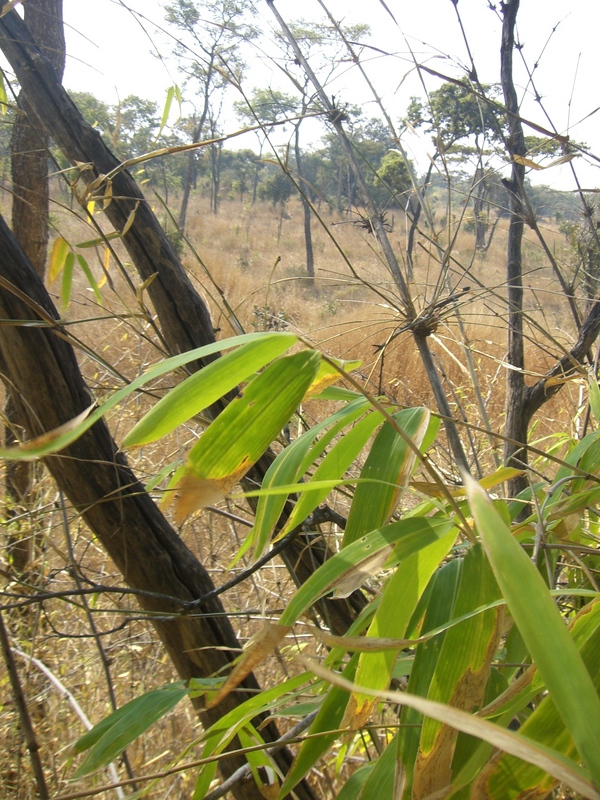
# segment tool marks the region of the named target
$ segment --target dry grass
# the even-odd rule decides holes
[[[316,282],[306,281],[300,206],[292,202],[282,223],[272,207],[223,202],[219,216],[209,214],[207,203],[200,199],[189,214],[189,237],[202,261],[185,251],[184,263],[212,308],[214,322],[224,338],[235,331],[219,295],[221,291],[246,331],[259,328],[275,318],[338,357],[363,358],[361,373],[371,390],[386,393],[399,403],[434,405],[430,390],[409,334],[397,335],[383,353],[377,349],[401,325],[397,292],[375,249],[374,240],[351,224],[324,214],[324,227],[315,225]],[[85,730],[67,701],[30,658],[39,659],[76,699],[94,724],[110,711],[110,685],[119,704],[176,678],[153,631],[129,595],[103,595],[85,602],[55,599],[5,612],[14,647],[25,653],[17,661],[52,792],[65,791],[65,781],[73,772],[66,747]],[[4,589],[24,598],[34,590],[69,591],[80,581],[120,586],[121,577],[73,511],[67,508],[46,475],[20,506],[6,509],[3,537],[36,537],[36,555],[25,576],[16,576],[5,558],[2,581]],[[84,374],[99,395],[122,384],[114,369],[128,381],[161,357],[158,341],[113,260],[109,272],[112,281],[103,287],[104,308],[97,307],[82,275],[77,276],[68,315],[72,330],[90,349],[80,354]],[[494,429],[501,430],[504,400],[504,267],[505,233],[500,229],[484,260],[473,256],[473,236],[460,232],[452,247],[450,280],[453,288],[472,287],[461,302],[461,312]],[[529,235],[526,243],[528,335],[528,368],[535,374],[542,373],[574,334],[552,271],[542,260],[539,244]],[[191,520],[181,531],[186,542],[208,568],[216,584],[223,582],[228,565],[247,532],[248,511],[228,505],[229,519],[209,511]],[[0,795],[16,800],[35,798],[34,784],[6,674],[0,680],[0,739],[6,743],[0,754]],[[241,613],[233,621],[242,642],[249,638],[260,615],[277,612],[293,588],[284,567],[275,563],[226,596],[227,609]],[[188,707],[182,704],[127,753],[133,773],[146,773],[166,767],[201,732]],[[476,424],[480,424],[456,318],[449,313],[430,342],[444,374],[454,408]],[[165,464],[178,460],[198,434],[191,424],[157,445],[136,452],[134,466],[144,481]],[[536,434],[539,438],[569,428],[579,404],[578,389],[573,384],[544,409]],[[419,308],[431,302],[439,271],[437,255],[428,251],[418,247],[413,290]],[[152,401],[137,397],[114,413],[108,423],[120,439]],[[89,226],[58,206],[52,217],[59,231],[73,243],[91,238]],[[149,796],[158,798],[189,796],[194,774],[183,773],[160,784]],[[259,675],[266,683],[281,680],[287,665],[273,661]],[[475,433],[474,444],[485,470],[491,468],[488,439]],[[98,278],[103,252],[84,251]],[[402,253],[403,220],[397,218],[392,239]],[[304,410],[311,422],[327,410],[314,402]],[[549,230],[550,246],[560,250],[560,236]],[[124,254],[118,249],[124,268],[138,284]],[[554,340],[535,330],[534,323],[551,332]],[[158,396],[171,384],[166,381],[153,389]],[[329,796],[324,766],[323,797]],[[96,780],[103,783],[110,779],[104,771]],[[112,365],[113,373],[102,366],[99,358]],[[100,636],[94,637],[90,622],[92,618]],[[120,776],[125,777],[123,764],[116,765]],[[449,468],[442,451],[439,463]]]

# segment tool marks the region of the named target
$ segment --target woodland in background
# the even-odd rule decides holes
[[[325,23],[289,22],[268,2],[290,92],[242,87],[246,50],[261,38],[249,3],[177,1],[166,10],[195,114],[168,128],[169,109],[134,96],[111,108],[89,94],[67,94],[60,81],[60,26],[48,43],[38,15],[60,21],[60,1],[29,0],[22,20],[13,10],[0,16],[0,46],[13,74],[2,133],[2,182],[13,198],[12,225],[0,224],[0,368],[6,391],[6,553],[0,635],[7,673],[4,729],[19,740],[2,761],[3,784],[12,797],[69,797],[142,791],[195,797],[455,797],[560,796],[564,786],[584,797],[600,797],[598,662],[598,394],[596,341],[600,327],[598,241],[594,195],[556,192],[529,184],[525,171],[552,160],[568,163],[587,146],[522,118],[512,70],[518,0],[493,8],[503,22],[498,86],[480,84],[474,63],[467,76],[442,75],[426,99],[414,98],[402,120],[392,119],[373,90],[381,115],[370,120],[326,91],[331,74],[349,58],[360,73],[367,26],[346,28],[325,11]],[[62,749],[59,720],[69,714],[48,698],[48,680],[90,730],[73,747],[88,756],[74,769]],[[221,126],[224,97],[236,88],[239,125],[254,128],[258,150],[233,150]],[[404,124],[434,138],[429,172],[418,176],[402,145]],[[315,117],[327,130],[316,148],[303,145],[305,125]],[[276,273],[294,228],[294,275]],[[188,697],[200,719],[164,715]],[[206,257],[218,229],[223,238],[213,245],[231,260],[220,268]],[[288,147],[268,149],[275,127],[289,131]],[[271,214],[271,236],[258,241],[254,230]],[[370,308],[370,313],[339,313],[343,303]],[[84,662],[75,686],[68,661]],[[76,698],[87,695],[93,728]],[[233,268],[234,242],[243,242]]]

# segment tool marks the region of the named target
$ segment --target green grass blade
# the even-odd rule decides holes
[[[467,486],[472,512],[493,570],[509,609],[563,721],[572,736],[581,757],[596,784],[600,785],[600,698],[571,635],[542,578],[534,565],[514,538],[487,495],[474,481],[469,480]]]
[[[208,407],[267,364],[279,356],[294,344],[296,337],[290,334],[268,336],[249,342],[224,355],[189,377],[163,397],[134,427],[124,440],[123,447],[138,446],[155,441],[164,436]]]

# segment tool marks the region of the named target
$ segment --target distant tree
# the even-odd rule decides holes
[[[396,150],[391,150],[382,157],[380,166],[376,174],[378,182],[384,186],[390,194],[390,202],[403,208],[406,206],[406,196],[412,187],[410,174],[404,159],[402,155]]]
[[[426,103],[413,96],[407,110],[407,119],[414,127],[421,127],[427,132],[432,133],[437,156],[447,161],[456,159],[462,166],[470,157],[475,159],[475,170],[472,181],[473,210],[477,249],[485,249],[489,221],[489,206],[491,191],[492,171],[488,169],[484,160],[486,142],[494,148],[502,143],[505,117],[492,102],[488,102],[481,96],[482,91],[490,101],[494,101],[499,95],[498,87],[488,85],[475,87],[466,84],[444,83],[437,89],[431,92]]]
[[[278,169],[273,169],[267,177],[259,184],[258,191],[258,195],[260,199],[270,201],[273,206],[278,209],[278,228],[277,241],[280,240],[282,230],[283,220],[286,216],[286,204],[294,192],[294,185],[286,172]]]
[[[275,124],[288,116],[298,112],[299,102],[298,98],[268,87],[267,89],[255,88],[249,98],[243,101],[236,101],[233,106],[237,116],[244,124],[253,125],[259,123],[262,127],[255,132],[259,143],[259,158],[256,162],[252,191],[252,202],[256,201],[260,162],[267,139]]]
[[[319,105],[314,102],[312,82],[308,73],[302,66],[303,59],[311,63],[311,68],[321,73],[323,82],[327,84],[336,72],[346,52],[346,47],[330,24],[316,23],[304,20],[300,20],[289,25],[290,37],[281,32],[276,35],[285,63],[285,71],[300,97],[299,110],[299,119],[295,126],[293,144],[296,170],[301,186],[301,200],[303,208],[307,274],[314,280],[314,256],[312,242],[310,189],[304,173],[303,155],[300,145],[300,128],[302,120],[309,111],[319,110]],[[356,25],[351,27],[340,28],[344,36],[358,42],[369,34],[369,27],[365,25]]]
[[[249,21],[255,12],[254,5],[248,1],[228,0],[176,0],[165,7],[167,20],[177,31],[178,43],[174,51],[179,63],[179,69],[185,77],[186,87],[190,93],[195,92],[197,105],[191,137],[192,142],[200,142],[207,132],[213,137],[217,134],[223,95],[231,85],[226,76],[228,71],[239,79],[244,66],[241,50],[243,44],[253,39],[258,33]],[[187,169],[183,185],[183,193],[178,222],[180,231],[184,232],[190,193],[196,179],[197,153],[192,149],[188,155]],[[216,213],[218,205],[218,176],[215,172],[220,166],[219,145],[213,145],[211,149],[212,188],[212,210]],[[190,102],[195,102],[193,96],[189,93],[186,99]]]
[[[70,96],[87,122],[101,133],[107,145],[123,160],[139,156],[157,149],[181,144],[181,134],[170,132],[162,132],[159,137],[160,125],[160,111],[158,103],[135,95],[129,95],[121,103],[109,105],[88,92],[69,92]],[[143,166],[144,181],[159,183],[167,193],[170,188],[181,181],[181,156],[174,156],[154,158]]]

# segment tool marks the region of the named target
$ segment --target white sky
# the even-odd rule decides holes
[[[132,93],[163,103],[168,86],[181,81],[167,37],[157,30],[165,25],[161,2],[156,0],[64,0],[68,58],[64,84],[70,89],[90,92],[112,104]],[[534,78],[545,108],[526,97],[522,115],[542,125],[572,136],[600,156],[600,92],[597,81],[600,70],[600,3],[596,0],[522,0],[518,18],[519,37],[524,46],[522,53],[531,69],[537,63]],[[461,65],[467,64],[467,54],[452,0],[386,0],[397,21],[397,26],[379,0],[330,0],[328,6],[336,17],[348,23],[367,22],[373,31],[368,42],[376,49],[365,60],[369,73],[394,119],[403,114],[411,94],[424,94],[411,63],[407,42],[418,59],[441,72],[461,78]],[[481,81],[499,82],[500,22],[485,0],[459,0],[458,6]],[[363,105],[366,116],[376,112],[359,74],[349,67],[329,90],[342,102]],[[293,88],[282,83],[279,72],[257,53],[245,77],[245,88],[249,94],[254,86],[270,85],[287,92]],[[276,0],[277,8],[286,21],[302,18],[315,21],[323,18],[318,0]],[[592,189],[600,186],[600,164],[577,158],[574,164],[583,187]],[[570,167],[555,167],[539,174],[538,181],[564,189],[574,188]],[[408,136],[406,143],[419,164],[424,164],[428,140]],[[265,0],[257,0],[258,22],[267,31],[275,22]],[[523,92],[527,82],[519,54],[515,53],[516,82]],[[428,89],[434,89],[440,82],[426,77]],[[163,56],[163,60],[150,53],[153,48]],[[240,144],[252,146],[252,140]],[[132,14],[130,8],[144,16]]]

